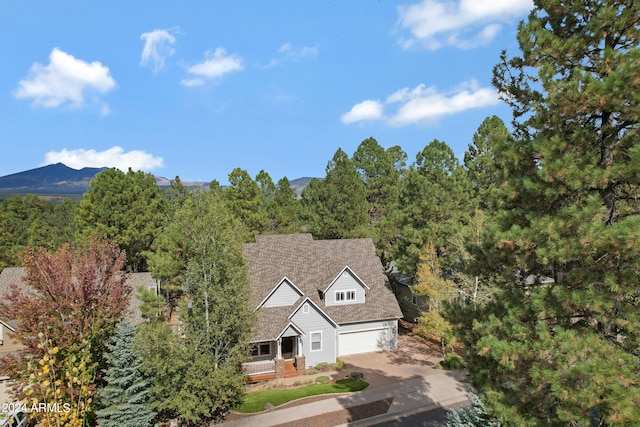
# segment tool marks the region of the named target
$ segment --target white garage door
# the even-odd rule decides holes
[[[388,349],[390,345],[389,332],[385,327],[381,329],[363,331],[345,332],[339,334],[339,355],[341,356],[353,354],[365,353]]]

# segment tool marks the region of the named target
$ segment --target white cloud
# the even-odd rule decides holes
[[[317,57],[319,50],[319,46],[304,46],[296,49],[292,43],[288,42],[281,45],[278,50],[279,56],[271,60],[269,64],[265,67],[268,68],[278,66],[283,64],[286,62],[296,62],[308,59],[313,59]]]
[[[95,92],[104,94],[116,88],[116,81],[110,76],[109,68],[96,61],[88,63],[58,49],[54,48],[49,55],[50,63],[45,66],[37,62],[33,64],[26,79],[20,81],[17,88],[14,92],[14,96],[19,99],[33,99],[34,104],[49,108],[57,107],[66,102],[70,102],[73,107],[81,107],[85,101],[84,97],[87,92]]]
[[[406,88],[399,91],[408,94],[400,101],[402,103],[395,115],[389,120],[389,125],[400,126],[422,123],[448,115],[459,113],[466,110],[495,105],[499,103],[498,95],[493,88],[480,88],[474,80],[462,85],[449,93],[439,93],[434,87],[426,88],[421,85],[410,91]],[[392,98],[399,92],[397,92],[389,98]]]
[[[140,66],[152,66],[154,72],[157,72],[164,68],[166,59],[174,54],[174,50],[172,46],[176,41],[176,37],[167,30],[159,29],[155,29],[150,32],[142,33],[140,38],[145,42],[141,56]]]
[[[434,121],[444,116],[459,113],[467,110],[495,105],[499,103],[499,99],[495,90],[489,87],[481,88],[474,79],[461,84],[457,88],[445,93],[441,93],[434,87],[427,87],[422,84],[414,88],[403,88],[388,96],[384,102],[388,106],[399,104],[399,106],[394,114],[387,118],[383,116],[383,104],[378,101],[367,100],[354,106],[350,111],[342,116],[343,123],[348,124],[359,121],[385,119],[387,124],[394,126],[404,126],[412,124],[422,124]]]
[[[137,170],[150,171],[164,166],[164,160],[160,157],[155,157],[151,154],[138,150],[133,150],[126,153],[123,148],[118,146],[114,146],[104,151],[98,151],[91,149],[75,149],[71,150],[63,149],[60,151],[52,151],[45,154],[45,159],[41,164],[41,166],[60,162],[75,169],[80,169],[86,167],[114,167],[126,172],[130,168]]]
[[[383,107],[382,103],[376,100],[366,100],[353,106],[349,112],[342,115],[341,119],[344,124],[348,124],[360,121],[380,120],[383,116]]]
[[[235,71],[239,71],[244,68],[242,58],[235,54],[227,55],[225,48],[217,48],[213,54],[208,52],[204,61],[192,66],[188,68],[187,72],[195,77],[183,79],[181,82],[184,86],[199,86],[204,84],[207,79],[214,79]]]
[[[496,37],[501,27],[498,23],[507,22],[522,17],[533,8],[533,0],[460,0],[456,1],[440,0],[423,0],[421,3],[398,7],[399,25],[411,33],[411,38],[399,40],[404,49],[418,44],[430,50],[434,50],[446,45],[462,48],[471,48],[487,44]]]

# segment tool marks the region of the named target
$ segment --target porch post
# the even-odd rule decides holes
[[[303,355],[303,345],[301,336],[297,336],[297,354],[295,358],[295,364],[296,370],[298,375],[304,375],[306,368],[306,359]]]
[[[285,374],[284,361],[282,358],[281,344],[281,340],[282,339],[278,338],[276,343],[277,349],[275,363],[275,371],[276,377],[277,379],[281,379],[285,377]]]

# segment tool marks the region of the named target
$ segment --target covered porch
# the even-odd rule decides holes
[[[252,356],[251,361],[243,364],[243,369],[246,373],[248,378],[248,382],[254,382],[276,378],[287,378],[303,374],[305,367],[305,358],[302,353],[302,340],[300,335],[292,335],[288,336],[283,336],[271,341],[267,341],[255,342],[252,351]]]

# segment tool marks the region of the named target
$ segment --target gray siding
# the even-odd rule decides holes
[[[288,306],[292,305],[299,299],[300,295],[292,285],[289,282],[285,280],[278,287],[269,297],[267,301],[262,305],[265,307],[273,307]]]
[[[365,288],[356,277],[351,274],[348,270],[345,270],[326,291],[324,300],[326,306],[365,303]],[[336,303],[335,300],[335,291],[348,291],[353,289],[357,295],[354,301],[347,301],[346,300]]]
[[[400,284],[397,287],[396,296],[405,320],[412,322],[423,313],[422,312],[427,308],[428,297],[424,296],[417,296],[417,305],[412,303],[412,287]]]
[[[305,335],[301,337],[303,348],[303,353],[306,359],[306,367],[312,367],[322,362],[331,363],[335,363],[336,359],[336,345],[337,337],[335,328],[313,305],[309,304],[309,313],[304,313],[301,306],[291,319],[294,323],[304,331]],[[319,351],[311,351],[311,334],[314,332],[322,332],[322,349]]]
[[[289,337],[296,336],[300,335],[293,327],[289,326],[282,335],[282,337]]]

